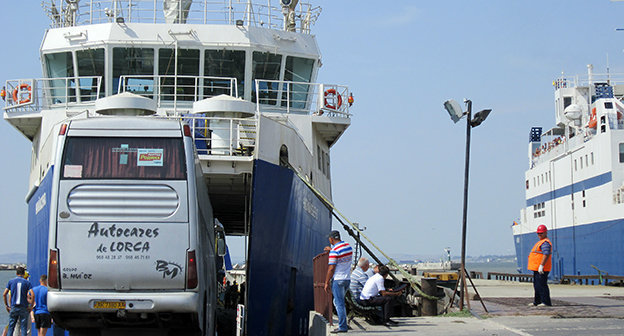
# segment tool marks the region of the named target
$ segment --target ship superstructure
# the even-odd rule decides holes
[[[526,272],[527,256],[537,239],[535,232],[538,225],[546,225],[554,248],[552,274],[556,280],[565,275],[586,275],[597,274],[597,270],[614,275],[624,275],[624,260],[620,257],[624,252],[624,106],[624,82],[621,76],[606,74],[595,74],[589,64],[587,77],[561,77],[554,81],[556,126],[544,132],[540,126],[531,129],[528,155],[529,167],[525,176],[526,203],[521,212],[520,221],[513,229],[519,271]]]
[[[46,273],[48,221],[50,197],[49,187],[59,125],[66,120],[142,114],[141,97],[149,98],[156,107],[156,114],[144,118],[171,118],[184,120],[191,128],[215,217],[224,227],[226,235],[246,237],[246,327],[260,334],[307,334],[308,312],[312,307],[312,259],[327,243],[326,236],[331,227],[331,212],[291,170],[295,170],[331,200],[330,149],[350,124],[352,96],[346,86],[315,83],[321,63],[321,54],[311,28],[322,9],[306,2],[293,0],[265,1],[118,0],[114,1],[82,0],[53,0],[42,3],[53,23],[45,33],[41,49],[43,78],[7,80],[5,87],[7,97],[3,118],[33,142],[28,196],[29,218],[28,267],[34,279]]]

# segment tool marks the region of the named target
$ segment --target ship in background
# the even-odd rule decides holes
[[[537,240],[536,231],[538,225],[546,225],[554,250],[552,258],[552,278],[559,279],[564,275],[595,275],[599,272],[615,275],[624,275],[624,187],[624,88],[624,75],[594,74],[592,65],[588,65],[587,77],[558,78],[554,81],[556,126],[544,132],[540,126],[531,128],[528,154],[529,167],[525,175],[526,205],[521,211],[519,223],[514,223],[513,232],[519,271],[526,273],[528,255]]]
[[[307,334],[309,313],[313,308],[313,257],[327,245],[327,235],[331,228],[331,210],[306,186],[293,169],[331,201],[330,149],[350,125],[352,96],[346,86],[315,83],[321,63],[321,54],[311,28],[321,11],[320,7],[298,0],[265,1],[117,0],[47,0],[42,3],[53,24],[45,33],[40,52],[44,77],[8,80],[5,85],[6,101],[3,118],[33,143],[28,196],[28,267],[33,279],[47,273],[49,218],[59,215],[49,213],[51,181],[59,125],[65,121],[111,114],[122,109],[126,114],[141,113],[140,105],[133,111],[136,96],[149,98],[157,105],[156,117],[182,119],[191,127],[214,215],[229,237],[244,237],[246,270],[245,329],[257,335]]]

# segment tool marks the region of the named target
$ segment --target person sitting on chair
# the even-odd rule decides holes
[[[390,320],[390,309],[395,297],[399,296],[402,292],[402,289],[398,291],[386,290],[384,284],[384,279],[389,273],[388,267],[384,265],[378,265],[378,272],[367,280],[360,295],[360,301],[363,306],[381,306],[383,313],[383,320],[385,325],[396,324],[397,322]]]

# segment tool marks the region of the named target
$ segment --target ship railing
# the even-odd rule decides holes
[[[156,100],[158,108],[171,108],[175,111],[179,107],[191,107],[193,102],[220,95],[226,95],[234,97],[238,97],[238,86],[237,79],[229,77],[200,76],[168,75],[124,75],[119,77],[118,93],[128,92],[152,99]]]
[[[115,22],[120,23],[157,23],[180,24],[227,24],[241,26],[251,26],[275,29],[284,29],[289,26],[291,31],[310,33],[310,27],[314,24],[321,12],[321,8],[304,1],[299,1],[290,15],[287,10],[283,11],[280,0],[253,1],[249,0],[224,0],[218,1],[196,0],[85,0],[78,1],[59,0],[51,0],[41,3],[50,20],[53,28]]]
[[[258,123],[256,118],[243,118],[209,117],[192,114],[187,114],[179,116],[167,118],[181,120],[190,126],[192,135],[197,151],[199,155],[206,155],[224,157],[249,157],[253,155],[256,144],[258,132]]]
[[[7,113],[18,112],[37,112],[43,109],[62,107],[68,108],[74,106],[78,106],[92,104],[97,99],[104,96],[101,90],[101,76],[85,76],[83,77],[69,77],[7,80],[5,87],[6,96],[4,109]]]
[[[553,81],[553,86],[557,89],[566,88],[570,88],[582,86],[589,86],[590,83],[607,83],[610,85],[620,85],[624,84],[624,73],[592,73],[591,77],[587,75],[561,76]]]
[[[257,103],[258,112],[315,115],[321,115],[335,117],[350,118],[351,115],[349,111],[351,95],[348,87],[339,85],[314,83],[286,81],[256,80],[254,90],[252,93],[252,100]]]

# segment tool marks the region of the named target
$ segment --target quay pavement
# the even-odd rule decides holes
[[[400,323],[392,327],[369,325],[362,319],[357,318],[351,321],[349,334],[354,335],[500,335],[559,335],[563,336],[572,335],[624,335],[624,287],[549,284],[553,307],[528,307],[532,303],[533,291],[532,283],[523,283],[507,281],[474,279],[474,283],[488,311],[486,314],[479,300],[475,300],[474,290],[470,286],[469,293],[471,310],[475,317],[454,317],[450,316],[422,317],[399,317],[392,319]],[[334,327],[328,327],[328,332]]]

